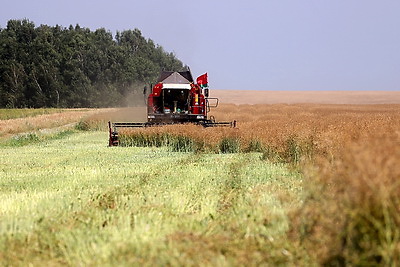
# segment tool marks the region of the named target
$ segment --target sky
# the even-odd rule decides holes
[[[28,18],[38,26],[43,23],[52,26],[57,24],[66,27],[77,24],[92,29],[104,28],[113,32],[138,28],[146,38],[150,38],[169,52],[173,52],[183,63],[189,66],[194,77],[208,72],[210,89],[261,90],[371,90],[400,91],[400,0],[249,0],[245,1],[227,0],[210,0],[194,1],[172,0],[113,0],[44,0],[26,1],[18,0],[10,1],[0,0],[0,27],[5,28],[8,20]]]

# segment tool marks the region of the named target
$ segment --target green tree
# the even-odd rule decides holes
[[[78,24],[67,28],[57,25],[53,27],[45,25],[36,26],[30,20],[9,20],[5,29],[0,28],[0,107],[91,107],[120,105],[126,96],[137,90],[141,90],[141,86],[155,81],[161,69],[179,70],[183,68],[182,62],[177,59],[174,54],[165,52],[163,48],[152,41],[143,37],[139,29],[117,32],[114,39],[112,33],[103,28],[93,31]]]

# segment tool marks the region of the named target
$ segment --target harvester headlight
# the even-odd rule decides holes
[[[156,117],[153,115],[149,115],[148,118],[150,119],[154,119]]]
[[[204,119],[204,116],[203,115],[199,115],[195,118],[200,119]]]

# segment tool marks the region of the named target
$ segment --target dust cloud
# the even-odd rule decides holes
[[[113,121],[128,122],[147,122],[147,110],[145,106],[140,106],[142,107],[130,107],[120,108],[117,110],[113,112],[111,120]]]
[[[131,87],[125,91],[124,99],[121,103],[121,108],[119,108],[111,114],[110,113],[112,121],[139,122],[147,122],[147,99],[149,92],[149,86],[146,86],[146,90],[144,90],[145,84],[136,84]]]
[[[147,100],[149,88],[146,85],[146,90],[144,90],[144,85],[140,86],[141,85],[138,86],[133,88],[127,91],[121,104],[122,104],[123,107],[146,107],[147,105]]]

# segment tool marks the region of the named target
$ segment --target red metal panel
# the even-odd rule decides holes
[[[157,97],[161,95],[161,91],[163,86],[162,83],[160,83],[156,84],[153,88],[153,93],[155,97]]]

